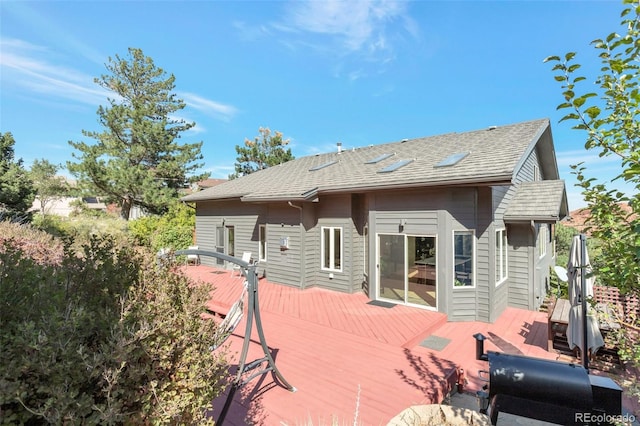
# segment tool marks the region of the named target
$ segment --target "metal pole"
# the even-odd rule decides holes
[[[588,371],[588,336],[588,332],[587,325],[588,327],[587,308],[586,275],[587,271],[586,250],[586,235],[580,233],[580,247],[581,251],[580,268],[581,289],[582,325],[583,330],[582,361],[583,367]]]

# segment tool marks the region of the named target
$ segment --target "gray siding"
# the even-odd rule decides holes
[[[233,226],[235,234],[235,257],[241,257],[243,252],[247,251],[251,252],[254,259],[258,258],[258,231],[256,225],[259,217],[265,217],[265,207],[257,205],[246,206],[240,202],[210,202],[197,203],[196,216],[196,243],[200,249],[216,251],[216,227],[223,227]],[[202,257],[202,263],[211,266],[216,266],[216,260],[209,257]]]
[[[304,265],[302,261],[303,241],[303,229],[301,225],[301,215],[300,211],[284,203],[269,205],[267,219],[268,225],[267,229],[269,246],[266,267],[266,275],[270,281],[293,286],[300,287],[303,281]],[[288,248],[283,248],[280,244],[282,240],[288,240]]]
[[[509,226],[509,231],[508,235],[510,248],[509,255],[508,284],[509,282],[508,302],[509,306],[525,309],[531,309],[532,287],[530,284],[529,276],[532,272],[533,245],[532,230],[530,224],[514,224]]]
[[[495,283],[494,279],[495,273],[492,261],[493,257],[492,251],[494,246],[492,221],[493,215],[492,193],[490,187],[477,189],[477,212],[476,241],[476,276],[475,305],[471,313],[471,299],[469,295],[464,298],[456,294],[455,300],[459,309],[451,319],[460,321],[467,320],[490,321],[493,305],[492,301]]]
[[[475,320],[477,316],[477,299],[478,284],[486,275],[486,268],[478,267],[479,250],[487,247],[485,243],[476,244],[476,288],[453,288],[453,231],[472,230],[478,238],[477,204],[478,192],[475,187],[438,190],[422,190],[382,192],[370,195],[370,251],[372,258],[369,273],[372,293],[370,297],[374,298],[377,291],[377,278],[375,246],[378,234],[396,234],[436,236],[438,252],[437,263],[438,267],[437,278],[437,299],[438,310],[449,314],[451,320]],[[402,219],[405,223],[401,231],[399,226]],[[402,206],[403,210],[398,210],[398,206]]]
[[[253,204],[230,200],[201,202],[197,203],[196,240],[201,249],[216,251],[216,227],[235,226],[235,253],[239,258],[244,251],[251,251],[254,259],[258,259],[259,243],[259,224],[265,224],[267,233],[267,259],[260,264],[259,271],[273,282],[303,288],[315,286],[348,293],[365,290],[373,300],[377,294],[377,234],[429,235],[437,237],[437,309],[448,314],[451,321],[495,321],[508,305],[532,310],[538,307],[548,284],[548,271],[553,259],[549,242],[546,256],[538,257],[536,233],[529,224],[505,225],[503,219],[504,213],[515,192],[512,185],[488,187],[424,188],[322,196],[315,202]],[[473,231],[475,237],[474,288],[454,287],[453,231]],[[321,268],[321,249],[322,229],[326,226],[342,228],[342,262],[340,271],[328,271]],[[495,280],[495,231],[502,228],[507,228],[508,248],[508,279],[497,287]],[[532,150],[514,178],[514,183],[533,180],[535,167],[538,163],[537,150]],[[203,259],[203,263],[215,266],[215,259]],[[288,241],[288,248],[280,247],[283,240]],[[367,226],[369,238],[365,238]]]
[[[508,254],[508,278],[506,282],[497,287],[494,296],[494,320],[506,305],[526,309],[537,309],[543,300],[545,286],[548,282],[549,268],[553,261],[550,245],[546,256],[539,258],[537,245],[537,232],[528,224],[510,224],[507,228],[507,235],[509,247]],[[505,209],[515,194],[515,186],[493,187],[493,196],[495,212],[495,227],[502,226]],[[534,181],[535,171],[537,167],[540,179],[544,179],[543,171],[538,159],[538,152],[535,148],[527,157],[514,177],[514,183]],[[494,258],[491,263],[496,263]]]
[[[315,285],[324,288],[349,293],[353,292],[353,280],[354,264],[353,259],[360,255],[356,253],[362,249],[355,246],[353,235],[355,231],[353,221],[351,217],[351,194],[346,194],[337,196],[322,197],[317,207],[317,222],[314,228],[309,231],[313,244],[317,246],[317,256],[307,260],[307,267],[315,271]],[[342,231],[342,260],[341,271],[330,271],[322,269],[320,256],[322,232],[322,227],[340,227]]]

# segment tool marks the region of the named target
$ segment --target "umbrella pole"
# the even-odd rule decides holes
[[[580,268],[581,290],[582,325],[583,336],[582,343],[582,365],[588,372],[588,332],[587,328],[588,324],[587,317],[586,276],[586,271],[587,267],[586,262],[586,234],[580,234],[580,245],[581,251]]]

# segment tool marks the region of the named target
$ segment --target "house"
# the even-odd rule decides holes
[[[108,210],[108,206],[98,197],[76,197],[58,196],[60,197],[51,198],[46,204],[44,213],[50,215],[55,215],[65,217],[69,217],[70,215],[79,209],[74,205],[79,202],[83,203],[87,209],[106,212]],[[36,197],[29,211],[40,212],[42,211],[42,204],[40,199]]]
[[[299,158],[216,186],[187,196],[182,200],[196,205],[196,237],[199,248],[240,257],[243,252],[251,252],[260,272],[273,282],[301,288],[318,287],[349,293],[364,291],[372,301],[411,305],[446,313],[452,321],[475,320],[493,322],[507,306],[536,310],[541,305],[549,282],[549,269],[554,263],[553,238],[554,224],[566,216],[568,209],[564,183],[559,177],[549,119],[543,119],[510,125],[494,126],[476,131],[440,135],[344,150],[340,144],[335,152]],[[223,266],[218,259],[203,259],[204,264]]]

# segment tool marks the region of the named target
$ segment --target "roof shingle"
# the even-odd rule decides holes
[[[452,133],[346,150],[300,158],[241,177],[184,197],[183,201],[199,201],[234,198],[241,198],[245,201],[278,200],[304,200],[323,192],[359,191],[408,186],[428,186],[479,182],[504,184],[510,182],[523,155],[528,152],[549,126],[548,118],[462,133]],[[453,166],[434,167],[450,155],[469,151],[467,156]],[[399,169],[388,173],[378,173],[385,167],[404,159],[413,160]],[[370,161],[384,154],[395,154],[375,163]],[[316,170],[311,169],[333,161],[336,163]]]

